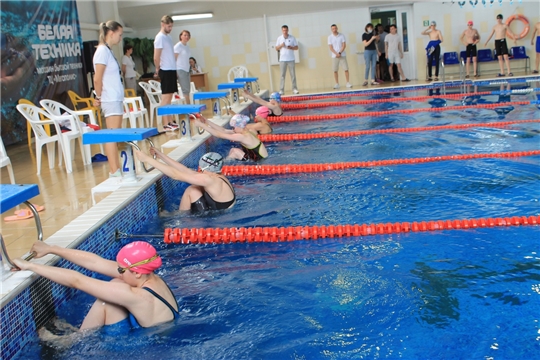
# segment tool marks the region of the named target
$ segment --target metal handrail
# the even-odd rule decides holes
[[[43,231],[42,226],[37,209],[35,208],[33,204],[28,201],[25,201],[24,204],[32,211],[35,221],[38,234],[38,241],[43,241]],[[10,265],[11,269],[18,269],[16,265],[12,261],[8,254],[6,249],[4,239],[0,233],[0,255],[3,263],[4,260]],[[24,260],[29,261],[37,255],[35,252],[31,252]]]

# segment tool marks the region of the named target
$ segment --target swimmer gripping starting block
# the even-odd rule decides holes
[[[135,164],[135,159],[133,153],[133,147],[140,149],[134,142],[144,140],[148,141],[151,146],[155,146],[149,138],[159,134],[157,128],[123,128],[121,129],[112,129],[100,130],[83,134],[83,144],[86,145],[107,143],[116,142],[124,142],[130,145],[126,150],[121,150],[121,170],[124,177],[116,178],[110,178],[92,189],[92,201],[95,206],[95,201],[94,194],[97,192],[105,192],[114,191],[124,184],[136,184],[140,180],[136,177]],[[141,164],[146,172],[150,172],[153,168],[147,169],[143,163]]]
[[[242,78],[235,78],[234,81],[236,83],[245,83],[246,85],[247,90],[251,93],[253,88],[252,83],[254,82],[256,86],[256,90],[255,93],[259,93],[260,89],[260,88],[257,81],[258,81],[258,78],[256,77],[246,77]]]
[[[43,231],[38,211],[33,204],[29,202],[30,199],[40,194],[38,185],[34,184],[0,184],[0,212],[3,213],[23,203],[31,210],[35,221],[39,241],[43,241]],[[3,269],[4,262],[8,263],[13,268],[17,268],[11,261],[8,255],[2,235],[0,233],[0,253],[2,264],[2,271]],[[29,260],[35,256],[35,254],[31,254],[24,260]]]
[[[206,109],[206,105],[202,104],[190,105],[175,104],[173,105],[169,105],[161,106],[157,108],[157,114],[161,116],[166,115],[186,115],[184,119],[182,119],[180,124],[179,124],[182,136],[186,136],[190,142],[192,139],[190,127],[190,115],[199,113]]]
[[[217,90],[230,90],[231,94],[232,101],[230,101],[234,104],[239,104],[240,95],[239,94],[239,89],[241,89],[245,87],[245,83],[243,82],[238,82],[236,83],[226,83],[218,84],[217,88],[219,89]]]
[[[225,105],[227,111],[227,115],[229,115],[228,110],[230,106],[230,102],[229,102],[227,97],[228,93],[225,91],[217,91],[213,92],[198,92],[193,94],[193,100],[212,100],[212,104],[213,116],[214,119],[221,119],[221,109],[219,101],[221,98],[228,102]]]

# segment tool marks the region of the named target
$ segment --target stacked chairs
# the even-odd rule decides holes
[[[94,106],[92,98],[83,98],[78,95],[74,92],[68,89],[68,95],[72,103],[75,110],[93,110],[94,114],[98,121],[100,128],[104,129],[103,128],[102,121],[101,112],[99,108]]]

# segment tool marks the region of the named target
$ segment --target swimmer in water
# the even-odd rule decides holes
[[[224,139],[240,143],[242,148],[232,148],[229,153],[228,158],[244,161],[251,160],[256,162],[269,156],[266,148],[259,138],[245,127],[250,120],[248,116],[240,114],[235,114],[230,121],[230,125],[234,128],[231,130],[226,129],[200,116],[194,121],[194,125],[204,129],[214,136]]]
[[[173,293],[164,281],[153,272],[163,264],[161,259],[152,245],[146,242],[140,241],[133,242],[123,247],[116,256],[116,261],[108,260],[90,252],[50,245],[42,241],[36,241],[30,250],[35,253],[35,258],[40,258],[49,254],[55,255],[86,269],[112,278],[111,281],[100,280],[84,275],[77,271],[51,266],[38,264],[20,259],[13,259],[13,263],[21,270],[28,270],[59,284],[80,290],[97,298],[87,314],[79,330],[102,328],[108,333],[117,334],[126,332],[133,328],[141,327],[146,328],[174,320],[178,317],[178,305]]]
[[[221,175],[221,171],[223,164],[223,158],[220,154],[213,152],[208,153],[202,156],[199,162],[199,172],[190,169],[174,160],[152,147],[149,152],[165,163],[163,163],[138,150],[134,150],[138,159],[149,164],[162,172],[169,177],[173,179],[191,184],[184,192],[180,202],[179,211],[189,210],[196,215],[208,210],[222,210],[230,208],[234,205],[236,198],[234,190],[230,182],[225,176]]]
[[[247,98],[260,105],[265,106],[269,109],[269,116],[280,116],[284,113],[280,105],[281,99],[281,95],[277,92],[273,92],[270,96],[269,102],[264,100],[258,96],[251,94],[248,90],[244,89],[244,97]]]
[[[256,115],[254,119],[254,123],[248,123],[245,128],[250,131],[259,134],[270,134],[274,131],[270,124],[267,120],[267,118],[270,112],[266,106],[259,106],[256,111]]]

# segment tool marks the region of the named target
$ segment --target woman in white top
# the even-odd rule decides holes
[[[190,57],[189,60],[190,68],[190,72],[191,74],[195,74],[202,73],[202,68],[198,65],[196,60],[194,57]]]
[[[95,93],[94,106],[100,106],[106,120],[106,124],[108,129],[120,128],[122,126],[124,91],[120,75],[120,67],[110,47],[117,44],[121,41],[123,33],[123,27],[117,22],[112,20],[100,24],[99,44],[93,58],[95,73],[94,79]],[[110,170],[109,177],[121,177],[121,173],[117,145],[116,143],[105,143],[105,151],[108,159]]]
[[[124,76],[124,84],[126,89],[133,89],[137,92],[137,86],[136,75],[135,64],[131,56],[133,52],[133,46],[128,44],[124,48],[124,55],[122,59],[122,73]]]
[[[183,30],[179,36],[179,41],[174,47],[174,55],[176,60],[177,78],[182,92],[187,103],[189,103],[190,83],[190,66],[189,59],[191,56],[190,48],[187,44],[190,39],[190,32],[187,30]]]

